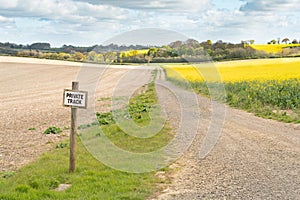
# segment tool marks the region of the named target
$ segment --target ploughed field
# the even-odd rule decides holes
[[[73,81],[77,80],[78,73],[84,64],[78,63],[23,58],[5,57],[0,57],[0,89],[1,93],[0,100],[1,104],[0,109],[0,171],[13,171],[26,164],[34,160],[44,152],[55,148],[56,144],[67,139],[70,131],[70,108],[63,106],[63,89],[71,89]],[[95,98],[104,98],[111,97],[113,91],[120,78],[129,71],[130,67],[111,67],[98,65],[96,69],[101,76],[101,80],[96,89],[97,93]],[[134,77],[142,76],[144,82],[151,78],[151,70],[142,71],[136,70],[131,73],[135,73]],[[107,102],[95,100],[97,111],[106,111],[110,108]],[[44,130],[52,126],[58,127],[64,131],[59,134],[44,134]],[[92,65],[84,65],[84,67],[91,67],[91,71],[82,72],[87,79],[91,79],[93,72]],[[121,86],[125,88],[136,87],[139,80],[132,79],[132,82]],[[93,99],[88,101],[92,103]]]

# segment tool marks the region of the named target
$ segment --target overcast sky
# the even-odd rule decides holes
[[[179,40],[181,35],[201,41],[209,39],[214,41],[219,40],[230,42],[239,42],[243,40],[253,39],[258,43],[266,43],[273,39],[281,38],[300,39],[300,0],[174,0],[68,0],[0,0],[0,42],[10,42],[28,44],[35,42],[49,42],[53,46],[59,47],[64,44],[85,45],[102,44],[108,40],[112,42],[116,41],[121,42],[117,39],[123,38],[131,43],[164,43],[169,41],[163,39],[176,39],[177,32]]]

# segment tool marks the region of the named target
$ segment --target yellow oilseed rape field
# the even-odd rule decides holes
[[[283,52],[281,51],[285,48],[294,47],[299,47],[300,45],[300,44],[258,44],[254,45],[255,44],[251,45],[248,45],[252,48],[259,51],[263,51],[267,53],[278,53]]]
[[[178,79],[184,79],[190,81],[224,82],[258,81],[273,80],[282,80],[295,79],[300,78],[300,58],[282,58],[280,59],[267,59],[255,60],[235,61],[214,63],[193,65],[180,65],[182,64],[166,65],[165,67],[168,77]]]
[[[276,119],[282,121],[300,123],[300,58],[283,58],[281,59],[249,60],[243,61],[235,61],[193,65],[183,65],[177,64],[165,65],[164,68],[167,74],[167,78],[174,83],[187,88],[193,88],[195,92],[203,94],[211,97],[209,88],[224,88],[227,95],[221,95],[219,99],[214,99],[225,102],[229,105],[249,111],[266,118]]]
[[[133,50],[125,51],[121,53],[121,56],[126,57],[130,57],[138,55],[144,55],[148,54],[149,50],[150,49],[146,49],[142,50]]]

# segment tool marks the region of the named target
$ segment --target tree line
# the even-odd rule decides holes
[[[50,43],[36,43],[29,45],[20,45],[9,43],[0,43],[0,53],[25,57],[32,57],[46,59],[62,60],[95,63],[114,63],[118,64],[129,63],[166,63],[189,62],[203,62],[210,61],[237,60],[246,59],[269,58],[299,55],[299,49],[294,47],[292,53],[284,54],[267,53],[262,51],[255,50],[246,44],[250,43],[253,44],[255,40],[247,41],[242,41],[238,44],[229,43],[219,40],[214,43],[210,40],[199,42],[193,39],[189,39],[185,41],[176,41],[164,46],[156,47],[148,47],[140,45],[122,46],[112,44],[104,46],[100,45],[96,45],[89,47],[77,47],[70,45],[64,45],[59,48],[51,48]]]

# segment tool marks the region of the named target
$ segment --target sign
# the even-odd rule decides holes
[[[86,109],[87,107],[87,96],[88,96],[86,91],[74,91],[65,89],[64,92],[64,106],[76,108],[82,108]]]

